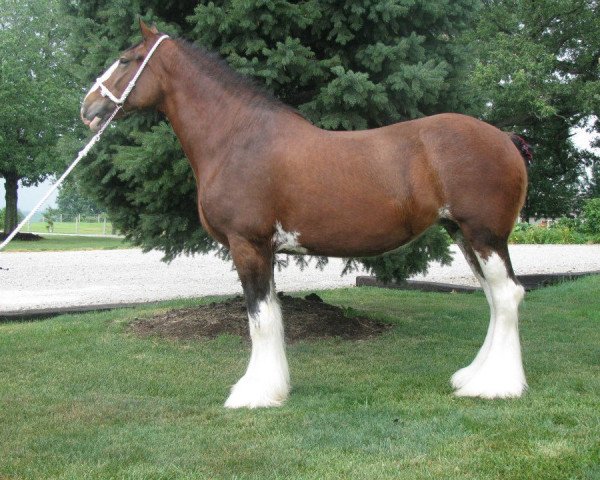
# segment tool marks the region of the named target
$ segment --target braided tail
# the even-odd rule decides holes
[[[514,133],[510,133],[510,138],[513,143],[519,151],[525,162],[528,167],[533,161],[533,155],[531,147],[522,137]]]

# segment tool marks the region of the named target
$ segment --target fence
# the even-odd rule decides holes
[[[68,234],[79,235],[95,235],[102,236],[115,235],[119,232],[115,231],[112,224],[104,213],[92,216],[85,216],[80,214],[71,216],[60,214],[49,216],[45,216],[39,221],[33,221],[28,223],[22,230],[23,232],[34,233]]]

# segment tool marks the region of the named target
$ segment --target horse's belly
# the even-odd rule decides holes
[[[415,238],[438,219],[439,200],[431,188],[423,187],[408,172],[400,176],[395,165],[382,167],[383,159],[378,162],[372,161],[368,170],[361,162],[355,162],[349,166],[338,166],[334,173],[338,174],[337,180],[331,175],[304,174],[290,175],[290,183],[295,182],[295,188],[281,191],[277,218],[287,231],[297,232],[297,242],[308,252],[316,255],[349,257],[377,255],[397,248]],[[419,165],[412,165],[412,171],[420,171]],[[410,192],[418,187],[419,195],[415,196]]]
[[[379,211],[360,211],[354,210],[352,214],[334,215],[320,215],[311,222],[303,222],[295,227],[289,227],[296,242],[284,251],[294,250],[293,253],[304,253],[327,256],[351,257],[377,255],[394,249],[410,241],[423,230],[414,233],[412,226],[402,220],[398,213],[391,211],[385,212],[380,207]]]
[[[393,250],[410,241],[414,237],[409,234],[399,235],[395,232],[386,233],[382,233],[382,236],[377,238],[357,236],[355,232],[352,232],[347,235],[329,235],[325,234],[319,239],[315,241],[308,241],[305,247],[306,253],[316,255],[338,257],[354,257],[378,255]]]

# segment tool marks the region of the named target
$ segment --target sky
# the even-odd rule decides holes
[[[26,188],[22,187],[19,188],[19,194],[18,207],[20,211],[26,214],[30,211],[45,194],[54,182],[54,180],[48,180],[35,187],[30,187]],[[588,148],[593,136],[589,133],[582,129],[579,129],[573,138],[576,145],[580,148]],[[44,206],[40,207],[42,212],[49,206],[56,207],[56,200],[57,192],[55,192]],[[5,198],[4,181],[0,181],[0,208],[5,207]]]
[[[46,193],[54,182],[53,180],[48,180],[35,187],[19,187],[18,194],[18,209],[25,214],[29,212]],[[42,212],[49,206],[56,207],[56,197],[58,192],[54,192],[53,194],[45,205],[41,207]],[[0,208],[5,207],[5,192],[4,183],[3,179],[0,188]]]

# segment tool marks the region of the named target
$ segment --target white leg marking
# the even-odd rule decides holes
[[[298,239],[299,239],[300,233],[295,231],[291,232],[285,231],[281,223],[278,220],[275,224],[275,230],[272,240],[276,252],[297,253],[304,254],[308,253],[307,249],[301,246]]]
[[[486,336],[483,344],[472,363],[454,373],[451,379],[451,385],[456,389],[458,389],[467,383],[473,376],[487,356],[490,346],[495,323],[494,306],[489,285],[487,281],[482,277],[477,268],[472,262],[472,257],[469,256],[460,242],[456,242],[463,253],[474,275],[481,285],[484,292],[490,308],[490,319]]]
[[[250,408],[280,406],[288,396],[290,388],[288,364],[285,352],[284,332],[280,306],[272,284],[270,292],[266,299],[259,302],[258,311],[253,315],[249,315],[249,321],[252,349],[250,361],[245,374],[233,387],[230,395],[225,404],[226,408]]]
[[[459,396],[476,396],[486,398],[496,398],[519,397],[527,387],[525,376],[522,364],[518,325],[518,306],[524,295],[524,290],[522,286],[518,285],[508,276],[506,267],[503,260],[494,252],[488,259],[484,260],[478,255],[479,262],[489,287],[493,320],[486,337],[487,347],[485,343],[480,351],[481,357],[470,373],[469,378],[460,378],[465,381],[454,393]]]

